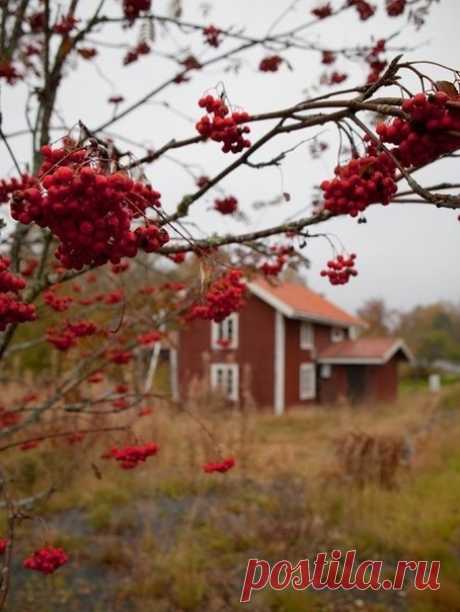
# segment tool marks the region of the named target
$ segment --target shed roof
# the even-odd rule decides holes
[[[321,323],[340,325],[347,327],[354,326],[365,327],[365,323],[358,318],[348,313],[309,288],[301,284],[286,282],[272,284],[263,279],[258,280],[248,283],[249,290],[255,295],[289,318],[295,318],[315,321]]]
[[[413,357],[409,349],[401,339],[388,337],[365,337],[352,341],[346,341],[330,345],[318,355],[318,359],[319,363],[335,364],[385,364],[396,355],[400,353],[403,358],[410,362],[413,362]]]

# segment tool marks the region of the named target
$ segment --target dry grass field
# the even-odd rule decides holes
[[[441,559],[441,590],[419,593],[408,588],[401,592],[258,592],[245,608],[255,611],[364,611],[460,612],[460,389],[454,384],[435,397],[421,392],[406,392],[398,403],[388,406],[341,407],[293,411],[280,419],[267,414],[224,412],[211,405],[189,406],[186,411],[157,403],[152,415],[140,418],[135,428],[139,439],[159,442],[160,452],[135,470],[125,471],[99,457],[111,440],[89,436],[79,445],[70,446],[59,440],[45,442],[31,451],[5,450],[2,461],[14,474],[10,489],[17,498],[33,496],[53,485],[57,491],[34,506],[17,531],[10,609],[18,612],[213,611],[240,610],[239,596],[247,558],[256,557],[271,560],[308,558],[323,550],[356,548],[360,559],[383,559],[389,572],[398,559]],[[51,577],[27,574],[20,567],[20,558],[45,541],[64,546],[71,556],[71,562]],[[238,465],[226,474],[204,474],[202,464],[220,454],[235,456]]]

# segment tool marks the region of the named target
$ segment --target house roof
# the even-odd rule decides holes
[[[329,346],[318,354],[318,362],[328,364],[374,364],[381,365],[386,363],[399,353],[409,362],[413,362],[413,357],[409,349],[401,339],[385,337],[366,337],[355,340],[337,343]]]
[[[365,327],[365,323],[358,318],[348,313],[305,286],[300,284],[285,282],[277,284],[271,284],[264,279],[258,279],[248,284],[250,291],[255,295],[289,318],[305,319],[321,323],[341,325],[346,327],[355,326]]]

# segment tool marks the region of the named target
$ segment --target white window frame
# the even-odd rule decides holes
[[[217,323],[212,320],[211,327],[211,347],[215,350],[220,350],[237,349],[239,344],[239,320],[238,313],[233,313],[221,322]],[[230,344],[226,347],[219,345],[219,339],[228,339],[229,335],[230,325],[232,328],[232,338]]]
[[[358,338],[359,332],[359,330],[357,326],[350,326],[349,330],[348,331],[348,336],[350,340],[354,341]]]
[[[345,334],[343,329],[339,327],[332,327],[330,333],[330,337],[332,342],[336,343],[341,342],[345,339]]]
[[[332,367],[331,364],[322,364],[321,367],[320,371],[320,375],[322,379],[327,379],[331,378],[332,371]]]
[[[225,395],[227,399],[237,402],[239,398],[239,366],[235,363],[213,363],[210,367],[210,377],[211,387],[214,391],[219,389],[219,372],[222,372],[225,377],[224,386],[228,386],[228,377],[231,372],[232,379],[232,389],[225,389]]]
[[[308,362],[310,363],[301,363],[299,367],[299,399],[303,400],[316,399],[316,368],[314,363]],[[303,384],[305,371],[311,375],[311,379],[312,383],[310,388],[306,389]]]
[[[312,324],[308,322],[302,321],[300,324],[300,346],[301,350],[312,350],[314,347],[314,329]]]

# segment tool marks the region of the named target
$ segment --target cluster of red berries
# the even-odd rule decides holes
[[[402,110],[409,116],[409,121],[398,117],[388,123],[381,123],[376,127],[376,131],[382,141],[398,145],[393,151],[394,154],[404,166],[420,166],[429,163],[444,154],[455,151],[460,145],[460,112],[447,106],[450,99],[448,95],[441,90],[434,94],[428,95],[420,93],[405,101],[402,106]]]
[[[21,421],[22,417],[20,413],[10,410],[5,409],[5,407],[0,405],[0,429],[7,428],[15,425]]]
[[[12,323],[21,323],[29,321],[34,321],[37,317],[35,306],[31,304],[27,304],[22,301],[17,294],[27,285],[23,279],[11,273],[8,269],[11,263],[8,257],[0,256],[0,331],[4,331],[7,326]]]
[[[386,123],[377,124],[376,131],[382,142],[396,145],[391,152],[391,156],[385,151],[378,153],[376,146],[366,137],[368,143],[366,155],[353,159],[345,165],[337,166],[335,170],[336,177],[330,181],[324,181],[321,185],[324,195],[324,208],[335,214],[349,214],[355,217],[370,204],[379,202],[385,205],[389,203],[397,190],[396,181],[396,165],[392,155],[405,167],[418,167],[429,163],[443,155],[457,150],[460,146],[460,111],[448,106],[449,100],[458,98],[455,94],[451,97],[442,91],[427,95],[420,93],[405,101],[401,107],[409,118],[397,117]]]
[[[136,245],[147,253],[157,252],[161,247],[169,241],[169,234],[164,228],[160,228],[152,222],[148,222],[147,225],[140,227],[135,230]]]
[[[151,346],[157,342],[162,339],[162,334],[156,330],[152,330],[141,335],[137,339],[138,343],[143,346]]]
[[[186,253],[184,252],[176,252],[178,253],[173,253],[168,256],[170,260],[177,264],[183,263],[185,261],[186,257]]]
[[[246,290],[246,286],[242,279],[242,272],[236,269],[232,269],[226,274],[214,281],[204,297],[204,303],[192,305],[184,318],[189,321],[197,319],[212,320],[216,322],[221,322],[233,312],[240,311],[244,304],[244,297]]]
[[[377,154],[370,148],[369,153],[364,156],[353,159],[346,164],[337,166],[335,170],[336,177],[330,181],[323,181],[320,186],[324,193],[324,208],[334,214],[349,214],[354,217],[364,210],[372,203],[380,202],[385,205],[389,203],[397,190],[395,179],[396,165],[389,156],[384,152]]]
[[[327,269],[321,270],[321,276],[328,277],[329,281],[332,285],[342,285],[347,283],[351,277],[359,275],[355,267],[356,254],[352,254],[347,258],[341,255],[340,255],[335,259],[327,262]]]
[[[214,203],[214,209],[224,215],[232,214],[237,211],[238,205],[238,200],[233,196],[228,196],[221,199],[216,199]]]
[[[404,13],[407,4],[407,0],[387,0],[386,6],[386,10],[388,15],[393,17],[398,16]]]
[[[67,323],[63,329],[59,330],[52,328],[48,329],[46,336],[46,340],[58,350],[64,352],[77,345],[77,338],[88,337],[94,335],[98,330],[97,326],[93,323],[89,321],[80,321],[75,323]]]
[[[89,165],[88,153],[84,148],[69,152],[66,148],[54,149],[47,145],[41,149],[43,157],[41,187],[31,187],[13,194],[11,208],[13,218],[25,224],[36,223],[42,227],[48,227],[60,241],[56,256],[64,268],[80,269],[85,265],[102,265],[110,261],[114,264],[119,263],[122,257],[135,257],[139,248],[152,250],[169,238],[164,230],[160,232],[160,241],[152,221],[144,231],[131,232],[131,224],[134,219],[144,216],[147,208],[160,206],[160,194],[149,185],[133,180],[123,172],[107,173],[102,167]]]
[[[2,179],[0,182],[0,204],[8,202],[9,199],[12,194],[17,191],[23,190],[29,187],[36,185],[37,183],[36,179],[26,174],[24,174],[18,179],[14,177],[10,179]]]
[[[90,321],[83,320],[76,322],[72,323],[72,322],[67,323],[67,329],[73,333],[77,337],[87,337],[93,335],[97,333],[98,329],[97,325]]]
[[[376,11],[376,7],[371,4],[365,0],[348,0],[348,6],[353,6],[357,11],[361,20],[364,21],[368,19],[374,15]]]
[[[52,288],[43,293],[43,301],[52,309],[57,312],[63,312],[67,311],[70,307],[74,300],[71,296],[57,296]]]
[[[159,446],[152,442],[143,445],[135,446],[128,446],[120,449],[118,448],[113,448],[103,454],[103,458],[108,459],[113,458],[119,462],[121,468],[127,470],[136,468],[139,463],[145,462],[147,458],[156,455],[159,450]]]
[[[132,352],[127,350],[126,351],[119,349],[113,349],[107,352],[107,359],[112,363],[116,365],[125,365],[130,362],[133,356]]]
[[[63,549],[50,546],[47,546],[36,551],[22,563],[24,568],[40,572],[44,574],[52,574],[60,567],[64,565],[69,561],[69,557]]]
[[[130,266],[128,261],[123,261],[118,264],[115,264],[111,266],[111,272],[118,275],[123,273],[128,270]]]
[[[120,303],[124,300],[124,293],[122,289],[118,289],[107,293],[99,295],[95,297],[95,301],[101,301],[107,305],[114,305]]]
[[[329,86],[342,83],[349,77],[346,73],[342,73],[334,70],[331,74],[323,73],[320,78],[320,83],[324,85],[329,85]]]
[[[78,21],[74,16],[69,15],[61,18],[59,22],[56,23],[53,27],[53,31],[64,36],[71,32],[75,28]]]
[[[132,63],[137,61],[141,55],[146,55],[150,53],[151,49],[148,43],[142,40],[135,48],[129,50],[126,54],[123,59],[123,65],[128,65]]]
[[[0,538],[0,554],[4,554],[9,543],[9,540],[5,538]]]
[[[202,68],[202,65],[197,58],[193,55],[189,55],[179,62],[184,68],[184,69],[188,71],[193,70],[198,70]]]
[[[226,152],[238,153],[251,145],[250,141],[243,136],[251,131],[248,126],[240,127],[240,124],[247,122],[250,117],[248,113],[244,112],[234,112],[230,113],[228,106],[220,99],[209,95],[200,99],[198,104],[201,108],[205,108],[208,114],[200,119],[196,125],[197,131],[206,139],[210,138],[215,141],[223,143],[222,150],[225,154]]]
[[[2,61],[0,64],[0,79],[5,79],[8,84],[13,85],[19,80],[23,78],[23,75],[17,71],[16,67],[9,61]]]
[[[264,262],[259,268],[262,273],[266,276],[278,276],[283,269],[286,261],[284,257],[278,257],[275,262]]]
[[[16,293],[20,291],[25,288],[26,284],[24,280],[18,276],[15,275],[8,270],[11,262],[7,257],[0,256],[0,293],[11,292]]]
[[[123,10],[125,18],[132,22],[139,16],[141,12],[149,11],[151,7],[151,0],[123,0]]]
[[[312,15],[318,18],[319,19],[324,19],[332,15],[333,11],[331,6],[329,2],[326,3],[316,8],[311,11]]]
[[[235,466],[235,458],[228,458],[222,461],[212,462],[206,463],[203,467],[204,472],[209,473],[217,472],[222,473],[226,472]]]
[[[272,246],[271,251],[276,255],[276,259],[273,261],[265,261],[261,266],[260,264],[259,270],[266,276],[278,276],[283,269],[288,259],[288,257],[294,253],[294,250],[292,246]]]
[[[259,70],[263,72],[277,72],[284,59],[278,55],[272,55],[262,59],[259,65]]]
[[[51,344],[58,350],[64,352],[68,350],[76,345],[76,338],[74,334],[68,330],[58,330],[53,328],[49,328],[47,332],[46,337],[47,342]]]
[[[31,32],[36,33],[42,32],[44,30],[45,22],[45,15],[44,11],[39,11],[29,15],[27,18]]]
[[[387,65],[387,61],[381,57],[381,54],[385,52],[385,46],[386,42],[383,38],[377,41],[377,42],[366,57],[365,59],[369,66],[370,70],[367,79],[367,83],[370,84],[376,82],[380,77]]]
[[[203,31],[204,38],[206,43],[212,47],[218,48],[222,42],[220,37],[221,31],[213,25],[208,25]]]

